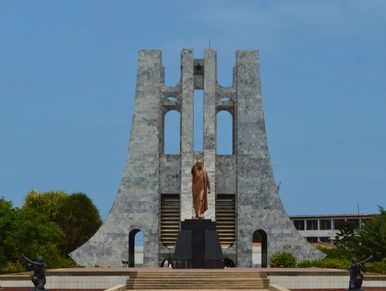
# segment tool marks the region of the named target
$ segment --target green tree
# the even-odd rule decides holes
[[[29,209],[33,209],[42,213],[50,220],[58,224],[65,234],[65,240],[61,247],[61,251],[63,255],[66,255],[87,241],[98,229],[102,222],[98,210],[88,196],[83,193],[74,193],[70,195],[64,192],[53,191],[40,193],[35,191],[30,191],[26,196],[23,208]]]
[[[348,257],[355,257],[359,259],[364,259],[371,255],[374,255],[374,260],[381,261],[386,257],[386,212],[383,207],[379,207],[380,214],[374,216],[371,220],[367,221],[359,228],[355,228],[354,225],[348,222],[343,223],[339,226],[339,230],[335,239],[336,241],[337,248],[333,253],[339,253]]]
[[[60,253],[60,247],[64,238],[64,233],[56,223],[49,221],[46,216],[33,209],[25,209],[13,208],[10,202],[0,200],[0,230],[2,235],[0,237],[0,248],[1,256],[0,269],[5,270],[20,270],[20,260],[23,253],[34,259],[38,256],[42,256],[49,267],[69,266],[73,263],[67,259],[62,257]]]
[[[348,254],[350,254],[355,251],[356,246],[358,243],[358,227],[351,222],[350,221],[347,221],[339,223],[338,227],[338,231],[334,239],[335,243],[336,246],[343,251]]]
[[[51,191],[40,193],[34,190],[28,192],[24,200],[23,208],[34,209],[46,215],[50,220],[55,222],[59,219],[60,215],[60,210],[61,206],[67,198],[68,194],[64,192],[60,191]]]
[[[365,258],[373,254],[376,261],[381,261],[386,258],[386,211],[383,207],[379,207],[380,214],[375,216],[370,220],[365,223],[358,231],[358,243],[356,247],[355,252],[358,258]]]
[[[102,223],[99,212],[89,197],[83,193],[75,193],[67,197],[67,198],[60,208],[60,217],[57,222],[60,225],[64,232],[66,237],[66,241],[65,252],[68,253],[80,246],[88,240],[98,229]]]
[[[48,249],[51,255],[59,256],[59,248],[64,238],[64,234],[58,225],[48,220],[45,216],[34,210],[28,209],[15,209],[12,222],[10,223],[8,231],[6,233],[5,244],[8,251],[8,259],[12,261],[19,259],[21,254],[25,253],[26,255],[35,256],[40,255],[45,257]]]
[[[7,201],[2,198],[0,200],[0,268],[8,259],[7,252],[8,254],[8,252],[5,247],[5,241],[6,235],[5,235],[9,228],[14,216],[14,211],[12,208],[12,203]]]

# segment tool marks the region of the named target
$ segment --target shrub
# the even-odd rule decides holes
[[[271,267],[288,268],[297,266],[296,265],[296,260],[292,253],[284,252],[278,252],[271,257]]]
[[[15,261],[17,262],[6,262],[6,263],[0,270],[0,275],[1,273],[5,274],[14,273],[19,273],[24,271],[24,265],[19,261]]]
[[[327,258],[345,259],[349,260],[353,257],[352,253],[351,253],[346,249],[339,247],[334,248],[330,249],[321,247],[318,247],[319,250],[325,254]]]
[[[314,267],[316,266],[316,261],[314,260],[306,260],[298,262],[296,266],[301,268],[305,268]]]
[[[381,261],[372,261],[365,263],[365,268],[366,272],[375,273],[379,273],[386,274],[386,258],[385,258]]]
[[[306,268],[311,267],[328,268],[341,269],[348,269],[351,261],[345,258],[330,258],[328,257],[320,260],[312,260],[314,261],[308,260],[298,262],[297,267],[302,267]]]
[[[350,261],[346,259],[328,258],[323,258],[325,259],[315,261],[315,265],[316,267],[325,268],[344,269],[348,270],[350,263]]]

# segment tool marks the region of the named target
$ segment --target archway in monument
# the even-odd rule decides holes
[[[143,264],[143,233],[140,229],[134,228],[129,231],[128,242],[128,265],[129,267],[133,267],[138,266]]]
[[[236,266],[233,260],[232,260],[228,258],[225,258],[223,259],[225,267],[230,268],[235,268]]]
[[[231,155],[234,153],[233,146],[233,118],[230,112],[226,111],[227,110],[222,110],[217,113],[216,118],[216,154],[221,155]]]
[[[180,132],[181,116],[180,112],[179,112],[175,110],[170,110],[165,114],[164,119],[164,145],[163,143],[164,150],[164,154],[180,154]]]
[[[252,265],[255,267],[261,267],[266,268],[267,266],[267,234],[264,230],[261,229],[257,230],[253,233],[252,246]]]

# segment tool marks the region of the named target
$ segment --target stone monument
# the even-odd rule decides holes
[[[179,84],[171,87],[165,85],[160,50],[140,50],[139,55],[134,116],[132,121],[128,155],[125,169],[115,201],[105,222],[93,237],[79,248],[71,253],[71,257],[80,265],[120,266],[122,260],[129,260],[129,265],[134,266],[134,236],[139,231],[143,232],[144,266],[155,267],[166,259],[172,258],[181,222],[194,216],[192,201],[192,184],[191,169],[197,159],[203,160],[211,185],[211,193],[208,197],[208,209],[205,213],[205,218],[216,222],[225,262],[232,262],[238,267],[252,267],[252,236],[257,231],[262,237],[262,265],[266,266],[270,256],[279,251],[292,252],[297,259],[314,259],[323,257],[322,253],[311,246],[296,230],[282,205],[272,171],[265,129],[259,69],[258,51],[237,50],[232,85],[228,87],[221,86],[216,79],[216,52],[213,48],[205,50],[203,59],[195,59],[191,49],[183,49],[181,55],[181,72]],[[221,111],[228,111],[233,117],[233,153],[229,155],[216,155],[216,114]],[[164,116],[171,110],[179,111],[180,115],[180,155],[164,155]],[[203,90],[204,126],[203,152],[195,152],[193,145],[194,90]]]

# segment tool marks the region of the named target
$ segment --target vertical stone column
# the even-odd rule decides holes
[[[236,128],[237,135],[236,140],[237,178],[237,249],[238,267],[252,267],[252,235],[255,230],[260,228],[266,231],[263,225],[257,229],[254,224],[258,220],[256,203],[257,205],[264,203],[263,198],[260,193],[261,183],[261,177],[259,176],[258,169],[260,162],[261,148],[257,145],[261,142],[258,137],[258,129],[261,112],[260,104],[260,84],[258,68],[257,51],[237,51],[236,60],[236,81],[235,83],[237,91],[236,104],[236,113],[237,117]],[[251,217],[255,218],[251,224]]]
[[[216,70],[216,51],[213,49],[206,49],[204,55],[204,108],[203,112],[204,118],[204,166],[208,172],[211,188],[211,192],[208,196],[208,209],[205,215],[205,218],[215,220],[215,181],[216,147]]]
[[[121,267],[121,260],[127,260],[128,256],[129,234],[131,230],[138,229],[143,232],[144,242],[144,258],[143,265],[147,267],[155,267],[159,265],[158,257],[159,247],[158,241],[159,237],[159,224],[160,170],[159,166],[160,152],[159,144],[160,138],[161,110],[161,102],[162,67],[161,50],[140,50],[138,58],[137,81],[136,86],[135,108],[132,121],[128,155],[122,180],[113,205],[104,223],[88,241],[69,255],[80,265],[87,266],[99,265],[106,267]]]
[[[193,51],[190,49],[183,49],[181,56],[181,62],[182,66],[181,75],[181,147],[181,192],[180,196],[181,214],[181,220],[190,219],[192,218],[192,197],[191,188],[192,184],[191,169],[194,163],[193,150],[194,152],[193,146],[194,112],[194,100],[193,93],[194,87],[193,64]]]
[[[252,267],[252,236],[255,230],[265,231],[267,238],[267,251],[261,255],[269,257],[279,251],[291,252],[298,260],[322,258],[322,253],[308,244],[295,228],[288,216],[282,204],[274,178],[269,155],[267,137],[265,127],[259,67],[259,57],[257,51],[238,51],[236,63],[236,112],[237,116],[236,129],[237,134],[236,147],[237,170],[237,267]]]

